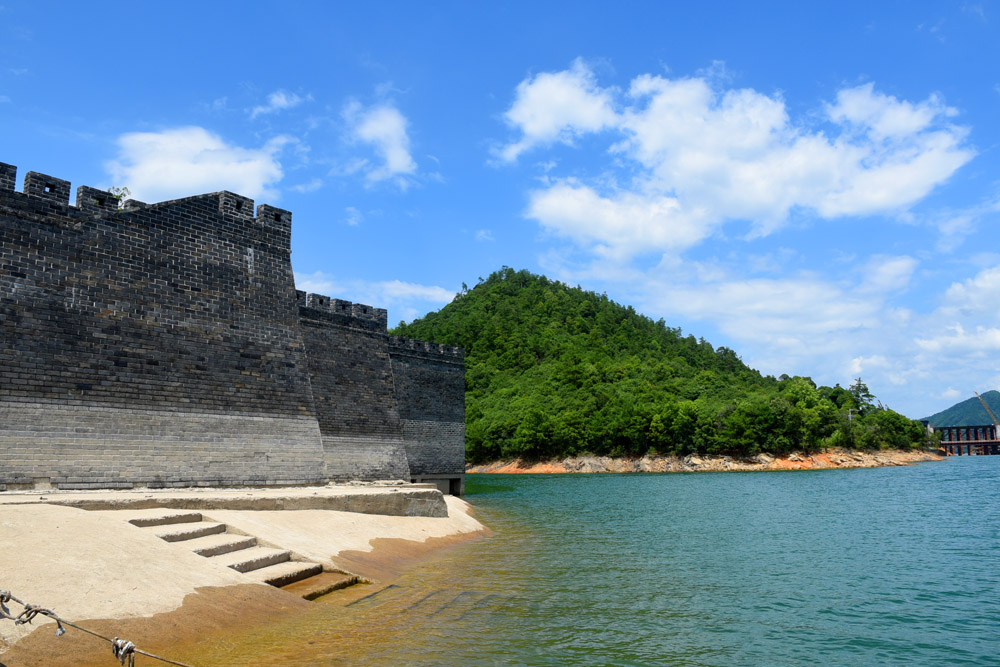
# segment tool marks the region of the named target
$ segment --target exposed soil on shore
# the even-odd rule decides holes
[[[243,575],[183,548],[141,531],[114,512],[93,512],[38,503],[7,506],[0,514],[0,531],[12,546],[0,560],[0,589],[9,587],[16,597],[50,608],[68,620],[104,636],[128,639],[144,651],[193,664],[212,663],[216,652],[251,631],[304,618],[316,611],[316,605],[291,592],[246,581]],[[251,526],[310,555],[316,561],[349,570],[373,582],[337,591],[321,600],[345,604],[375,590],[455,544],[489,535],[489,530],[473,519],[471,507],[459,498],[446,497],[450,512],[448,518],[388,516],[321,510],[256,511],[221,511],[232,524],[249,521]],[[54,623],[39,616],[31,626],[15,626],[11,620],[0,620],[0,667],[98,666],[116,663],[109,643],[71,627],[59,638]],[[140,655],[137,664],[162,664]],[[17,614],[21,607],[13,602],[12,611]]]
[[[467,466],[466,473],[519,474],[667,472],[766,471],[847,468],[866,468],[909,465],[917,462],[939,461],[945,458],[937,454],[923,451],[883,450],[872,452],[836,449],[811,454],[793,453],[786,457],[778,457],[762,454],[750,459],[741,459],[732,457],[666,456],[646,456],[639,458],[623,458],[579,456],[556,460],[539,462],[525,461],[520,459]]]
[[[205,588],[187,596],[181,607],[172,611],[139,618],[74,621],[83,627],[106,636],[127,638],[144,651],[168,658],[203,654],[217,643],[226,644],[249,629],[311,613],[314,604],[286,591],[265,585],[249,584],[245,585]],[[342,598],[342,605],[370,593],[448,547],[491,534],[487,528],[479,532],[445,536],[419,541],[390,538],[372,539],[372,551],[348,551],[333,558],[334,562],[378,583],[352,587],[330,594]],[[54,625],[47,624],[15,644],[0,656],[0,667],[105,667],[116,662],[109,643],[69,627],[65,635],[56,638]],[[136,664],[164,664],[139,655]]]
[[[264,624],[294,614],[307,612],[312,604],[302,598],[272,587],[257,584],[205,588],[186,597],[181,607],[172,611],[141,618],[90,620],[71,619],[81,626],[105,636],[126,638],[144,651],[168,658],[175,654],[175,646],[192,643],[211,635],[244,628],[249,624]],[[0,657],[0,664],[9,667],[104,667],[117,663],[109,643],[70,627],[64,635],[57,638],[54,625],[47,624],[18,642]],[[137,664],[165,664],[142,656],[137,656]]]

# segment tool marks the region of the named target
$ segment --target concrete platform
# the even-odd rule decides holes
[[[443,495],[434,484],[382,483],[376,482],[308,487],[226,489],[222,488],[178,489],[81,490],[17,491],[0,492],[0,506],[39,503],[72,507],[89,510],[132,510],[156,508],[168,508],[182,510],[207,510],[211,509],[269,511],[318,509],[393,516],[445,517],[449,514]]]

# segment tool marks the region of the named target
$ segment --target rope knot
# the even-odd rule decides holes
[[[115,637],[112,643],[114,657],[119,660],[120,664],[127,667],[134,667],[135,659],[135,645],[130,641]]]

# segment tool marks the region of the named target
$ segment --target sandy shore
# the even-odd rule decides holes
[[[815,454],[794,453],[786,457],[774,457],[764,453],[750,460],[730,457],[666,456],[645,456],[641,458],[621,458],[581,456],[542,462],[524,461],[520,459],[468,466],[466,473],[525,474],[591,473],[759,471],[846,468],[865,468],[907,465],[919,462],[938,461],[945,459],[937,454],[921,451],[888,450],[873,452],[834,449]]]
[[[137,510],[88,510],[38,501],[17,503],[14,496],[3,494],[5,502],[0,503],[0,586],[21,600],[52,609],[64,618],[105,635],[128,638],[142,649],[169,657],[171,646],[191,641],[206,633],[266,623],[275,618],[308,611],[310,603],[291,593],[262,584],[248,583],[246,576],[192,552],[179,543],[169,543],[128,523]],[[264,510],[201,509],[203,515],[332,568],[353,572],[373,580],[385,579],[415,564],[429,551],[489,533],[472,515],[470,506],[460,498],[445,496],[448,517],[392,516],[320,509]],[[32,626],[15,626],[11,620],[0,620],[0,666],[114,664],[108,644],[73,629],[58,639],[50,619],[38,616]],[[15,615],[22,608],[13,603]]]

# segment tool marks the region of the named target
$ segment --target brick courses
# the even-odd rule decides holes
[[[14,190],[16,167],[0,165],[0,489],[31,487],[89,488],[200,485],[287,485],[354,479],[413,478],[413,470],[461,479],[464,447],[455,434],[464,430],[464,401],[447,409],[450,432],[411,428],[410,421],[425,421],[439,395],[455,400],[454,375],[425,373],[417,381],[392,357],[384,310],[295,291],[290,258],[291,213],[253,201],[226,191],[148,205],[129,201],[123,211],[108,193],[84,186],[77,189],[76,205],[69,205],[70,182],[34,172],[26,174],[22,193]],[[451,369],[458,356],[435,345],[423,351],[451,359]]]

